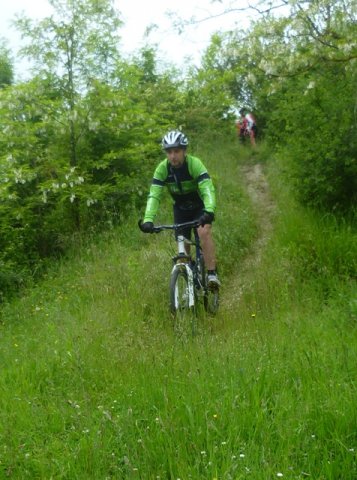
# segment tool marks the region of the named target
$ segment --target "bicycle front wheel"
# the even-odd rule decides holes
[[[185,269],[178,268],[173,270],[170,281],[170,302],[171,312],[174,314],[180,312],[189,311],[189,285],[187,273]]]

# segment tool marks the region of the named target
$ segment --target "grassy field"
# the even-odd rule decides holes
[[[261,228],[259,216],[246,191],[242,170],[260,160],[259,153],[252,157],[249,151],[240,152],[236,143],[216,150],[197,147],[196,154],[204,158],[216,183],[219,203],[215,232],[223,288],[221,309],[216,318],[200,318],[197,336],[175,336],[168,312],[168,285],[171,257],[175,246],[169,234],[143,236],[135,224],[140,213],[134,214],[127,224],[85,246],[58,265],[39,286],[1,308],[0,377],[0,478],[29,479],[194,479],[310,479],[357,479],[357,345],[356,338],[357,304],[354,277],[356,270],[356,235],[352,228],[328,218],[318,219],[297,207],[279,179],[279,166],[273,161],[265,165],[276,207],[271,232],[257,263],[247,263],[247,257],[256,255]],[[170,221],[169,205],[165,203],[159,220]]]

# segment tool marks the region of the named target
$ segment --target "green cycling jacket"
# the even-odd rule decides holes
[[[181,167],[177,168],[173,168],[167,159],[163,160],[157,167],[154,174],[149,194],[144,218],[144,222],[153,222],[158,210],[163,189],[167,187],[176,205],[183,210],[191,210],[201,208],[210,213],[214,213],[216,207],[215,190],[211,179],[206,168],[200,159],[191,155],[186,155],[185,161]]]

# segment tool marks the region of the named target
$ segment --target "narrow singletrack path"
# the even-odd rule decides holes
[[[268,182],[261,164],[256,164],[243,166],[241,170],[246,188],[256,214],[258,229],[258,234],[249,252],[242,262],[237,268],[237,272],[227,287],[222,287],[222,310],[236,310],[238,306],[242,293],[249,285],[254,278],[257,267],[261,261],[262,255],[271,235],[273,227],[273,217],[276,211],[276,207],[271,195]]]

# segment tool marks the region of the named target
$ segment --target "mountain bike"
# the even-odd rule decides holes
[[[154,226],[153,233],[159,233],[165,230],[171,230],[176,233],[177,247],[177,254],[172,258],[173,262],[173,266],[170,277],[170,284],[169,288],[170,296],[170,309],[175,318],[185,316],[188,314],[197,314],[201,305],[203,305],[205,311],[212,315],[217,313],[219,305],[219,288],[215,286],[208,286],[207,277],[199,236],[197,230],[200,225],[198,221],[192,221],[179,224],[165,225],[160,225]],[[194,237],[193,241],[182,236],[182,230],[189,227],[193,229]],[[193,254],[187,252],[191,246],[194,250]]]
[[[240,143],[244,145],[245,143],[249,141],[251,145],[255,145],[256,141],[257,131],[257,127],[254,125],[251,132],[246,128],[241,128],[239,134],[239,139]]]

